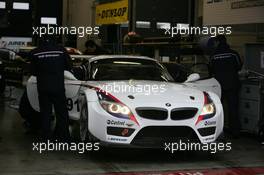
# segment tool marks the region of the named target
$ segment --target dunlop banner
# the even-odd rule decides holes
[[[96,23],[97,25],[106,24],[117,24],[124,23],[128,21],[128,0],[121,0],[112,3],[108,3],[99,5],[96,6]]]

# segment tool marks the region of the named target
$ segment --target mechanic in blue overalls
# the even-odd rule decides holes
[[[32,74],[36,76],[37,80],[37,88],[39,96],[39,102],[41,117],[41,131],[42,139],[46,140],[55,139],[59,141],[67,142],[70,140],[69,125],[69,119],[66,101],[64,81],[64,70],[71,70],[72,66],[71,59],[66,50],[62,47],[57,45],[55,37],[51,36],[44,36],[41,40],[38,48],[34,49],[31,53],[32,63],[31,61]],[[52,110],[52,104],[55,110],[56,116],[56,125],[55,134],[53,135],[51,130]]]
[[[238,108],[239,92],[240,84],[238,72],[242,69],[242,63],[239,55],[236,51],[232,50],[228,44],[225,35],[218,35],[215,39],[217,47],[216,48],[210,59],[210,68],[211,72],[216,79],[220,83],[222,90],[222,103],[225,103],[227,106],[224,105],[224,110],[228,117],[228,121],[229,129],[233,137],[235,138],[239,137],[240,129],[240,122],[238,114]]]

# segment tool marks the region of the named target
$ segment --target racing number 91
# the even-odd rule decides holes
[[[72,100],[74,99],[68,98],[67,101],[67,107],[68,111],[72,111],[74,107],[75,105],[78,113],[80,110],[79,102],[78,99],[74,101]]]

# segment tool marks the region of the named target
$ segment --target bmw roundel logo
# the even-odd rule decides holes
[[[171,107],[171,104],[169,103],[164,104],[168,107]]]

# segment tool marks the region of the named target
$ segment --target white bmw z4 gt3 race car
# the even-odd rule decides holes
[[[70,120],[80,121],[80,137],[82,141],[89,141],[89,139],[95,139],[105,144],[115,144],[124,146],[147,147],[157,147],[165,144],[163,142],[175,142],[181,140],[188,140],[203,143],[215,142],[223,130],[223,111],[221,102],[219,97],[221,93],[219,83],[214,79],[203,80],[199,81],[199,74],[191,74],[184,83],[175,83],[165,68],[155,60],[147,57],[131,56],[110,56],[99,56],[91,58],[88,61],[83,67],[85,74],[83,80],[78,80],[69,72],[65,72],[65,86]],[[39,109],[38,97],[36,83],[36,79],[33,75],[28,81],[26,91],[29,106],[21,102],[20,111],[26,111],[22,108],[32,109],[37,114]]]

